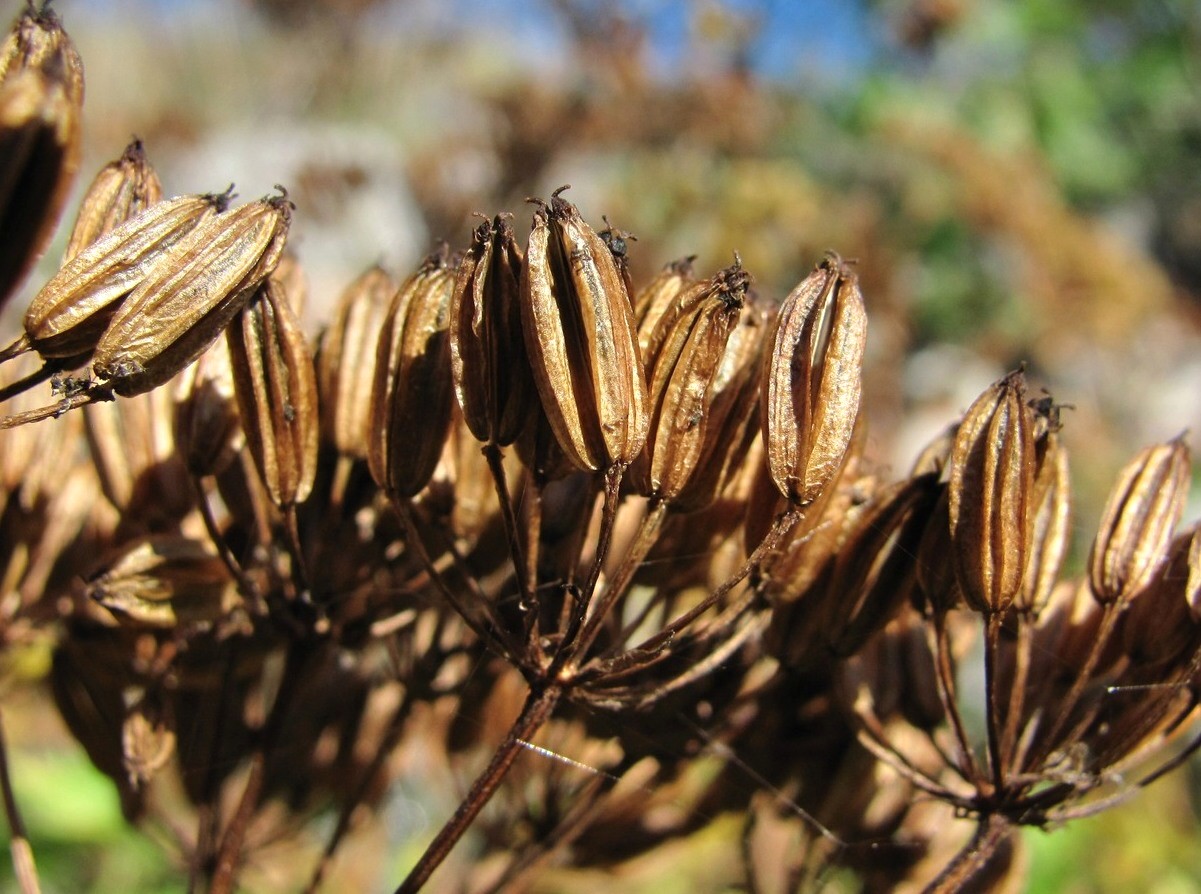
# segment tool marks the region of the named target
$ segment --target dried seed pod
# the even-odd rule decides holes
[[[145,280],[152,266],[158,263],[169,250],[201,224],[224,209],[228,195],[184,195],[158,203],[120,225],[83,249],[62,267],[34,297],[24,317],[25,336],[6,354],[15,354],[32,346],[43,358],[70,358],[93,351],[119,306],[133,290]]]
[[[1192,616],[1187,591],[1191,570],[1191,552],[1201,530],[1201,525],[1195,524],[1191,529],[1174,538],[1167,550],[1167,555],[1145,591],[1132,602],[1122,621],[1123,650],[1137,663],[1161,665],[1177,659],[1196,646],[1197,632],[1196,623]]]
[[[225,617],[239,602],[236,587],[224,563],[201,542],[177,535],[168,535],[140,539],[125,547],[120,555],[85,580],[86,596],[134,626],[170,629],[180,624],[214,623]]]
[[[1148,583],[1164,559],[1174,530],[1182,515],[1189,484],[1189,450],[1179,436],[1171,442],[1146,447],[1123,469],[1109,496],[1088,561],[1089,584],[1095,598],[1102,604],[1128,600]]]
[[[535,397],[532,375],[523,342],[519,288],[522,257],[508,220],[498,214],[491,222],[484,221],[474,232],[472,246],[460,261],[451,307],[449,338],[451,365],[456,393],[467,427],[480,442],[505,446],[514,442],[529,421]]]
[[[650,427],[644,455],[637,464],[645,494],[670,502],[682,491],[697,470],[707,442],[710,403],[714,395],[713,385],[731,334],[737,325],[751,276],[736,261],[734,265],[685,291],[679,298],[666,335],[655,354],[647,357],[650,372],[649,391]]]
[[[425,486],[435,470],[448,432],[454,398],[450,366],[448,327],[455,277],[444,251],[427,257],[419,270],[402,285],[394,297],[383,326],[379,342],[373,387],[368,460],[373,478],[390,494],[410,498]]]
[[[925,614],[944,615],[961,603],[962,595],[954,561],[950,558],[954,551],[950,533],[949,500],[948,488],[944,482],[939,498],[931,512],[929,522],[917,548],[917,576],[921,593],[915,593],[915,608]],[[932,473],[916,473],[912,476]]]
[[[372,384],[374,380],[376,356],[383,324],[391,299],[397,292],[397,284],[380,266],[373,266],[347,287],[340,298],[332,324],[323,338],[318,361],[318,374],[324,436],[341,454],[366,460],[368,449]]]
[[[770,334],[764,364],[762,423],[769,467],[776,487],[792,502],[803,506],[813,501],[837,471],[846,453],[858,414],[866,324],[863,300],[855,273],[832,253],[785,299]]]
[[[142,142],[135,138],[126,148],[120,158],[104,166],[90,185],[82,200],[64,255],[64,265],[84,249],[128,220],[137,216],[162,199],[162,188],[157,174],[146,158]]]
[[[1189,609],[1191,618],[1195,623],[1201,621],[1201,528],[1194,531],[1189,543],[1188,573],[1185,591],[1185,596]]]
[[[36,10],[30,3],[0,47],[0,283],[0,306],[6,301],[47,246],[64,205],[79,164],[83,94],[83,68],[78,52],[56,16],[46,8]]]
[[[1036,443],[1037,467],[1032,487],[1029,511],[1031,529],[1030,548],[1020,590],[1013,603],[1017,610],[1038,615],[1047,604],[1070,545],[1069,531],[1070,511],[1070,484],[1067,453],[1054,431],[1049,431],[1040,442]]]
[[[226,332],[237,400],[248,445],[271,501],[280,508],[305,501],[311,491],[316,473],[319,420],[315,368],[308,344],[293,310],[276,280],[270,277],[260,285],[249,305],[243,309]]]
[[[1008,608],[1020,590],[1030,548],[1030,513],[1035,471],[1032,414],[1025,400],[1025,383],[1022,371],[1013,372],[985,391],[968,410],[955,436],[950,459],[950,480],[948,493],[949,529],[959,582],[968,605],[983,613],[1001,613]]]
[[[204,221],[171,249],[159,257],[142,282],[119,307],[94,350],[93,371],[103,386],[124,397],[143,392],[161,384],[188,365],[214,341],[249,300],[257,286],[273,271],[284,249],[293,206],[284,196],[268,197]]]
[[[182,377],[176,396],[173,429],[176,448],[191,475],[198,477],[218,475],[231,463],[245,442],[236,399],[233,373],[227,341],[219,340],[209,347]]]
[[[672,306],[678,296],[696,282],[693,267],[694,255],[682,258],[668,264],[633,297],[633,302],[640,353],[646,365],[653,337],[660,321]]]
[[[565,453],[581,469],[596,470],[630,463],[644,446],[649,423],[646,383],[634,333],[633,313],[626,287],[609,248],[580,216],[575,206],[560,197],[561,187],[535,214],[521,280],[523,330],[538,393],[550,424]]]

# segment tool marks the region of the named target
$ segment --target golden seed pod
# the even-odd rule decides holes
[[[115,312],[94,353],[92,370],[102,384],[123,397],[147,391],[163,383],[198,357],[218,337],[250,299],[258,285],[275,269],[286,243],[292,207],[285,196],[266,198],[205,220],[171,248],[157,257],[144,279]]]
[[[278,282],[271,276],[259,286],[253,299],[239,314],[226,332],[238,406],[247,443],[262,481],[272,502],[280,508],[303,502],[311,491],[316,474],[319,424],[315,363],[296,315]]]
[[[634,332],[633,312],[626,286],[609,247],[580,216],[575,206],[560,197],[561,188],[536,213],[521,278],[523,331],[536,386],[552,428],[565,453],[580,469],[595,470],[630,464],[644,446],[649,423],[647,388]]]
[[[0,290],[0,306],[8,299],[49,243],[78,168],[81,145],[81,125],[83,94],[83,66],[77,51],[55,14],[44,8],[39,11],[29,5],[0,47]]]
[[[959,427],[951,450],[948,498],[949,531],[959,583],[966,601],[973,609],[985,613],[1001,613],[1009,607],[1020,590],[1030,551],[1030,520],[1035,472],[1034,419],[1025,399],[1025,384],[1023,372],[1016,370],[988,389],[971,405]]]
[[[726,351],[727,343],[738,322],[751,277],[736,260],[735,264],[681,294],[664,337],[654,356],[648,356],[650,425],[645,452],[636,464],[636,475],[646,495],[671,502],[684,488],[696,472],[707,442],[710,405],[715,394],[713,385]]]
[[[1060,570],[1070,545],[1070,483],[1067,453],[1055,431],[1051,429],[1036,446],[1037,468],[1033,482],[1029,510],[1031,530],[1027,563],[1020,589],[1013,604],[1016,610],[1036,615],[1042,612],[1056,584]]]
[[[240,601],[234,581],[224,563],[201,542],[177,535],[163,535],[140,539],[125,547],[119,556],[85,580],[85,595],[122,620],[139,627],[172,629],[181,624],[212,624],[224,618]]]
[[[197,477],[218,475],[232,462],[245,442],[236,399],[233,373],[227,340],[219,340],[209,347],[188,370],[184,371],[176,394],[173,419],[173,431],[176,448],[190,474]]]
[[[43,358],[72,358],[93,351],[115,313],[130,293],[145,280],[150,270],[177,243],[223,208],[228,197],[212,195],[186,195],[158,203],[118,226],[80,251],[53,276],[31,301],[24,318],[25,336],[7,353],[18,353],[28,347],[36,349]]]
[[[1108,498],[1088,560],[1088,578],[1094,597],[1102,604],[1128,600],[1148,583],[1164,559],[1174,530],[1182,515],[1189,485],[1190,451],[1179,436],[1172,441],[1145,448],[1122,470]]]
[[[384,321],[392,298],[397,292],[397,283],[380,266],[373,266],[348,286],[339,299],[332,324],[323,337],[318,360],[318,379],[322,412],[323,435],[341,454],[359,459],[367,459],[371,408],[371,398],[377,351]]]
[[[437,466],[449,428],[454,400],[450,364],[448,327],[455,277],[444,250],[427,258],[417,272],[402,284],[393,299],[380,334],[372,394],[368,463],[375,482],[390,494],[402,497],[415,496],[428,482]]]
[[[484,221],[474,232],[472,245],[459,264],[451,307],[449,336],[451,367],[456,393],[466,424],[477,440],[505,447],[515,441],[529,421],[535,397],[534,386],[522,334],[520,284],[522,257],[508,220],[498,214],[491,222]]]
[[[645,285],[633,298],[634,310],[640,353],[647,365],[654,335],[660,321],[673,305],[677,297],[695,283],[693,267],[694,256],[688,256],[668,264]]]
[[[84,249],[132,218],[137,216],[162,199],[162,189],[157,173],[146,158],[142,142],[135,138],[126,148],[120,158],[104,166],[88,188],[81,203],[64,255],[64,265]]]
[[[832,252],[784,301],[769,336],[762,389],[762,423],[769,467],[775,485],[789,501],[803,506],[813,501],[841,465],[855,426],[860,401],[862,364],[866,334],[866,313],[855,273]]]
[[[1188,569],[1185,594],[1191,617],[1194,623],[1201,621],[1201,527],[1197,527],[1194,531],[1189,541],[1188,562]]]

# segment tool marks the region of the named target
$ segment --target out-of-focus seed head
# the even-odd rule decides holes
[[[459,263],[451,307],[449,336],[451,366],[456,394],[466,423],[475,438],[481,442],[505,446],[514,442],[529,421],[536,394],[522,333],[520,290],[522,256],[508,219],[498,214],[491,222],[485,221],[474,232],[472,245]]]
[[[449,428],[454,399],[450,363],[448,327],[455,277],[444,249],[426,258],[419,270],[401,285],[393,299],[380,334],[373,386],[368,460],[373,479],[390,494],[411,498],[425,486],[437,466]]]
[[[1026,402],[1024,373],[1017,370],[986,390],[969,408],[959,427],[951,450],[948,513],[953,558],[964,597],[971,608],[984,613],[998,613],[1006,611],[1020,590],[1030,551],[1030,518],[1035,471],[1033,432],[1034,416]]]
[[[319,421],[315,370],[312,356],[296,315],[276,281],[269,277],[228,329],[227,338],[237,400],[248,446],[271,500],[280,508],[305,501],[310,493],[316,474]]]
[[[1102,604],[1128,600],[1147,584],[1165,558],[1168,545],[1182,514],[1189,486],[1190,452],[1181,437],[1172,441],[1144,448],[1122,471],[1109,496],[1088,561],[1089,584],[1095,598]]]
[[[82,250],[130,219],[137,216],[162,199],[162,187],[156,172],[147,159],[141,141],[135,138],[127,147],[120,158],[104,166],[88,188],[81,203],[64,255],[64,265]]]
[[[858,414],[867,317],[855,272],[832,253],[785,300],[770,332],[764,364],[762,423],[769,467],[775,485],[789,501],[802,505],[812,502],[837,471],[849,444]]]
[[[559,196],[559,189],[548,203],[538,203],[521,278],[523,331],[536,386],[550,424],[565,453],[581,469],[595,470],[631,463],[645,444],[649,422],[646,382],[634,332],[633,312],[625,283],[609,247],[580,216],[574,205]]]
[[[717,392],[714,386],[731,334],[736,329],[751,276],[736,262],[707,281],[694,285],[680,296],[664,338],[654,356],[646,358],[650,367],[649,388],[651,421],[645,456],[637,464],[645,493],[672,502],[695,475],[709,439],[709,414]]]
[[[359,459],[367,459],[371,410],[371,395],[380,336],[389,305],[397,290],[397,284],[380,266],[373,266],[351,283],[340,297],[331,326],[324,335],[318,360],[318,372],[324,436],[341,454]]]

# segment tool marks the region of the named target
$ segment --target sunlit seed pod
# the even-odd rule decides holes
[[[1166,551],[1183,511],[1189,485],[1190,457],[1182,436],[1172,441],[1144,448],[1121,472],[1108,498],[1088,560],[1088,579],[1094,597],[1103,604],[1128,600],[1148,583],[1166,557]]]
[[[323,337],[318,358],[318,379],[322,411],[321,422],[324,436],[341,454],[366,460],[368,450],[371,398],[380,333],[392,298],[397,292],[397,284],[380,266],[373,266],[351,283],[342,294],[335,310],[333,321]]]
[[[504,447],[512,443],[530,421],[535,397],[534,384],[523,339],[519,290],[522,256],[508,219],[499,215],[490,222],[485,221],[474,232],[472,245],[459,263],[451,309],[449,336],[451,366],[457,398],[468,428],[479,441]]]
[[[245,442],[236,399],[231,361],[227,341],[218,340],[204,352],[192,366],[182,374],[175,398],[173,422],[173,431],[176,448],[190,474],[197,477],[218,475],[231,463]]]
[[[648,357],[650,424],[644,463],[640,461],[643,491],[656,499],[672,501],[685,487],[697,470],[708,439],[709,410],[715,393],[712,386],[721,367],[729,339],[738,322],[751,276],[737,263],[689,289],[678,300],[668,331],[655,355]]]
[[[124,223],[142,213],[162,199],[162,190],[158,175],[147,159],[141,141],[136,139],[128,145],[120,158],[104,166],[89,186],[82,200],[64,254],[64,265],[86,248]]]
[[[576,208],[557,194],[536,210],[521,279],[523,331],[536,386],[552,428],[565,453],[580,469],[597,470],[630,463],[644,446],[649,422],[646,381],[634,333],[633,313],[626,287],[609,248],[580,216]]]
[[[668,264],[633,296],[633,302],[640,354],[646,364],[651,347],[652,339],[660,321],[681,293],[689,288],[695,281],[693,266],[694,256],[688,256]]]
[[[308,280],[303,266],[295,253],[290,250],[285,250],[270,275],[277,291],[288,303],[297,319],[303,320],[307,309],[309,298]]]
[[[1001,613],[1008,609],[1020,590],[1030,548],[1030,512],[1035,473],[1032,413],[1026,403],[1024,374],[1017,370],[989,388],[971,405],[960,425],[951,451],[948,502],[949,527],[953,556],[962,592],[969,606],[983,613]]]
[[[1031,529],[1027,564],[1020,589],[1013,603],[1014,609],[1036,615],[1041,612],[1052,592],[1070,545],[1070,485],[1067,453],[1056,432],[1047,432],[1040,444],[1036,444],[1037,470],[1034,477],[1028,514]]]
[[[303,502],[311,491],[316,476],[319,420],[315,369],[312,354],[297,318],[279,283],[269,276],[226,332],[237,400],[247,443],[261,478],[273,503],[280,508]]]
[[[1185,596],[1191,617],[1194,623],[1201,621],[1201,527],[1193,531],[1189,542],[1188,563],[1188,573],[1185,592]]]
[[[373,479],[389,494],[411,498],[427,484],[439,460],[450,425],[454,396],[450,365],[448,327],[455,277],[444,251],[426,258],[419,270],[402,284],[393,299],[380,334],[373,387],[368,460]]]
[[[177,535],[164,535],[139,539],[126,546],[118,556],[85,580],[85,594],[92,600],[117,616],[122,622],[141,627],[172,629],[181,624],[216,623],[240,602],[235,583],[223,562],[202,542]]]
[[[769,467],[776,486],[789,501],[802,506],[813,501],[841,465],[855,426],[860,402],[862,365],[866,333],[866,316],[856,274],[833,253],[785,298],[770,334],[764,364],[762,423]]]
[[[265,198],[206,220],[156,260],[143,281],[119,307],[96,347],[92,368],[101,385],[122,396],[145,392],[166,381],[199,356],[218,337],[250,299],[258,285],[274,270],[284,250],[293,206],[284,196]]]
[[[0,47],[0,253],[0,305],[5,303],[49,244],[79,165],[83,92],[83,67],[77,50],[53,12],[28,6]]]
[[[70,358],[93,351],[113,316],[126,297],[146,279],[151,269],[182,239],[225,207],[226,197],[214,195],[186,195],[158,203],[118,226],[80,251],[53,276],[31,301],[24,318],[25,342],[44,358]]]

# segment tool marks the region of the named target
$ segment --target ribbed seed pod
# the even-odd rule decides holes
[[[84,249],[128,220],[137,216],[162,199],[162,188],[157,174],[146,158],[141,140],[135,139],[126,148],[120,158],[104,166],[90,185],[82,200],[64,255],[64,265]]]
[[[1188,491],[1190,462],[1188,449],[1181,437],[1172,441],[1143,449],[1121,472],[1109,496],[1088,561],[1089,584],[1096,600],[1102,604],[1128,600],[1148,583],[1165,557],[1173,532],[1181,517]]]
[[[93,351],[115,312],[130,293],[145,280],[153,266],[182,239],[225,207],[227,196],[207,195],[186,195],[158,203],[118,226],[80,251],[53,276],[32,300],[24,318],[24,346],[35,348],[43,358],[70,358]]]
[[[846,452],[857,419],[861,390],[861,374],[866,332],[866,313],[855,273],[832,253],[785,299],[770,334],[764,364],[762,423],[769,467],[777,488],[790,501],[801,506],[812,502],[836,472]]]
[[[183,369],[220,336],[236,314],[244,307],[260,283],[273,271],[284,249],[293,206],[284,196],[266,198],[204,221],[153,265],[144,280],[119,307],[96,347],[92,365],[95,375],[118,395],[127,396],[152,389]]]
[[[226,332],[237,400],[247,442],[261,478],[273,503],[280,508],[303,502],[311,491],[316,473],[319,422],[315,368],[312,355],[297,318],[280,285],[270,277],[259,286],[252,300],[240,313]]]
[[[491,222],[483,222],[474,232],[472,246],[460,261],[451,306],[449,337],[451,366],[456,394],[468,428],[478,441],[503,446],[513,443],[530,420],[536,395],[522,334],[521,307],[519,290],[522,256],[508,220],[498,214]]]
[[[1070,514],[1070,484],[1067,453],[1054,430],[1050,430],[1036,446],[1037,468],[1033,481],[1029,511],[1031,529],[1030,548],[1020,590],[1013,603],[1017,610],[1037,615],[1043,610],[1055,586],[1070,544],[1069,530]]]
[[[736,328],[751,276],[737,263],[689,289],[679,297],[666,335],[654,356],[648,356],[650,424],[645,456],[637,464],[645,494],[671,502],[688,483],[697,470],[707,439],[710,403],[714,395],[712,385],[720,367],[730,335]]]
[[[920,587],[920,599],[915,595],[915,608],[924,614],[944,615],[961,603],[962,595],[954,559],[950,532],[948,487],[943,482],[940,494],[930,514],[929,522],[917,548],[917,576]],[[933,472],[914,472],[912,477]]]
[[[449,428],[454,398],[450,366],[448,328],[455,278],[444,251],[427,258],[417,272],[402,284],[392,301],[380,335],[373,387],[368,460],[373,479],[388,493],[401,497],[412,497],[427,484],[438,463]]]
[[[552,428],[565,453],[580,469],[597,470],[630,463],[644,446],[649,421],[646,384],[634,332],[633,313],[626,287],[608,246],[580,216],[575,206],[558,196],[559,190],[536,212],[521,279],[523,328],[535,383]]]
[[[0,49],[0,305],[6,302],[50,241],[79,165],[83,92],[83,68],[78,53],[55,14],[44,8],[39,11],[30,4],[11,30]]]
[[[950,537],[960,585],[967,604],[981,613],[1002,613],[1008,608],[1020,590],[1030,550],[1030,512],[1035,473],[1032,412],[1026,403],[1024,374],[1017,370],[986,390],[969,408],[957,432],[951,451],[948,499]]]
[[[694,256],[688,256],[668,264],[645,285],[633,298],[634,311],[640,352],[645,364],[647,360],[653,335],[660,321],[672,306],[678,296],[696,282],[693,267]]]
[[[397,292],[397,284],[380,266],[373,266],[351,283],[340,297],[331,326],[324,335],[318,359],[318,378],[322,411],[322,428],[324,436],[341,454],[366,460],[368,450],[371,397],[380,334],[392,298]]]
[[[191,475],[201,477],[220,474],[233,460],[245,441],[236,400],[233,373],[227,341],[220,339],[201,355],[193,366],[183,374],[176,396],[173,429],[176,448]]]

